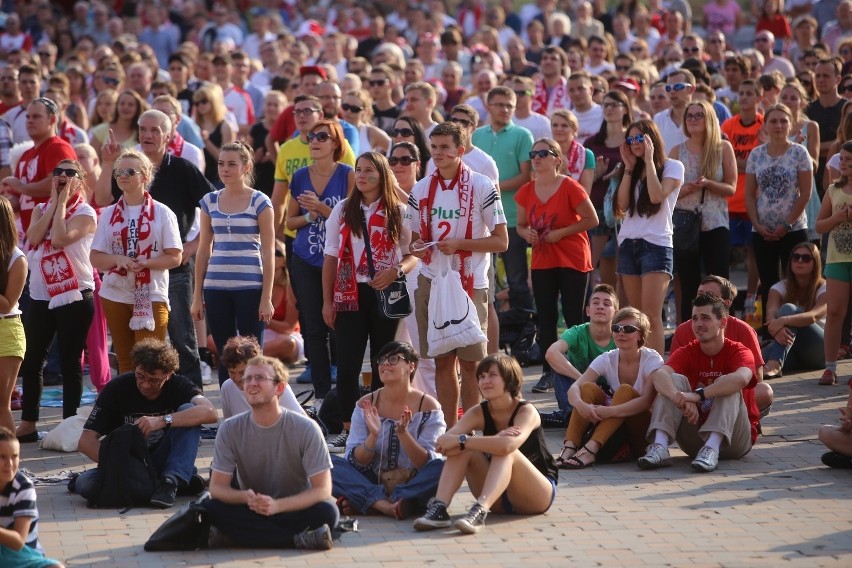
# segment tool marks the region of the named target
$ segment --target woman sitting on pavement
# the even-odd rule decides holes
[[[626,307],[618,311],[613,320],[612,328],[616,349],[598,356],[584,373],[569,389],[568,398],[573,410],[565,436],[562,452],[557,461],[558,468],[580,469],[595,463],[598,455],[610,440],[620,440],[620,436],[612,437],[622,425],[626,426],[626,434],[631,453],[640,456],[646,447],[645,437],[650,421],[650,408],[656,395],[652,380],[645,380],[665,363],[657,351],[644,346],[651,327],[647,316],[633,307]],[[605,453],[610,454],[618,450],[617,444],[611,444]],[[593,425],[591,437],[583,443],[589,425]]]
[[[813,243],[805,242],[795,246],[789,258],[786,278],[770,287],[766,309],[766,331],[774,339],[763,349],[764,365],[764,377],[770,379],[780,376],[783,368],[789,371],[794,369],[811,370],[823,368],[825,361],[823,348],[825,319],[827,308],[826,283],[822,276],[822,265],[819,251]]]
[[[436,497],[429,501],[426,514],[414,521],[414,529],[423,531],[452,526],[467,534],[477,533],[484,525],[489,512],[529,515],[545,513],[555,500],[558,470],[546,445],[539,415],[533,405],[521,399],[522,372],[517,360],[507,354],[495,354],[482,359],[476,370],[480,391],[485,400],[467,411],[454,427],[438,439],[436,449],[447,456]],[[466,477],[476,501],[467,514],[452,523],[447,508]],[[474,430],[482,431],[482,436],[468,436]]]
[[[422,511],[430,498],[434,496],[444,463],[435,450],[437,439],[446,429],[443,413],[436,399],[410,386],[420,357],[409,343],[391,342],[383,347],[377,357],[379,372],[384,386],[360,399],[352,415],[350,433],[347,440],[345,456],[332,455],[332,494],[336,497],[343,514],[377,512],[402,521],[416,510]]]

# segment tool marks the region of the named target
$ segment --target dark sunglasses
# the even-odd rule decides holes
[[[631,325],[612,324],[611,329],[613,333],[622,333],[622,332],[630,334],[637,332],[641,328]]]
[[[628,145],[635,144],[639,144],[644,142],[645,138],[645,136],[641,134],[638,134],[634,136],[628,136],[624,139]]]
[[[514,92],[516,96],[516,97],[520,98],[521,97],[529,96],[533,93],[532,92],[528,90],[515,90]]]
[[[313,140],[317,140],[318,142],[323,143],[329,140],[332,136],[327,132],[312,132],[308,133],[306,137],[308,142],[312,142]]]
[[[414,158],[409,156],[397,157],[392,156],[388,158],[389,166],[396,166],[400,164],[404,166],[409,166],[418,161]]]
[[[79,173],[76,169],[72,168],[62,168],[58,167],[53,169],[53,177],[59,177],[64,174],[68,177],[79,177]]]
[[[812,262],[814,260],[814,256],[809,254],[805,254],[793,253],[791,256],[791,260],[795,262],[808,263]]]
[[[395,129],[391,132],[393,137],[410,137],[414,136],[414,130],[409,128],[404,128],[400,129]]]
[[[462,118],[451,117],[450,120],[451,122],[462,125],[462,126],[467,127],[471,126],[473,123],[470,121],[466,119]]]
[[[555,151],[548,149],[543,149],[536,151],[534,150],[529,152],[529,157],[531,160],[537,158],[545,158],[550,155],[556,157]]]
[[[102,80],[105,84],[110,85],[117,85],[120,83],[119,79],[108,77],[103,77]]]
[[[113,173],[113,177],[117,179],[125,176],[129,177],[133,177],[141,172],[132,168],[127,168],[123,169],[115,169]]]
[[[678,83],[671,85],[666,85],[665,89],[667,93],[673,91],[678,92],[692,86],[691,84],[687,83]]]
[[[838,91],[840,94],[852,91],[852,84],[848,85],[838,87]]]
[[[342,103],[341,106],[342,110],[354,113],[359,113],[363,111],[365,107],[361,106],[351,105],[346,103]]]
[[[387,83],[387,79],[382,79],[380,80],[369,80],[368,82],[369,86],[381,86]]]
[[[700,48],[696,46],[694,47],[683,47],[682,50],[685,53],[698,53],[700,52]]]

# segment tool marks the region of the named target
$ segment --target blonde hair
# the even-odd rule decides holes
[[[221,123],[227,115],[227,108],[224,101],[224,94],[221,88],[218,84],[207,83],[198,88],[193,95],[193,102],[203,95],[210,103],[210,109],[211,121],[215,124]],[[195,104],[195,110],[198,114],[198,108]]]
[[[713,107],[708,101],[693,101],[687,104],[685,112],[689,112],[690,107],[699,106],[704,113],[705,133],[705,139],[701,153],[700,170],[702,175],[708,179],[716,179],[716,173],[722,161],[722,143],[721,132],[717,116]],[[683,130],[687,137],[690,137],[687,127],[686,120],[683,121]]]
[[[146,187],[153,179],[153,165],[150,159],[143,153],[134,149],[124,149],[115,162],[115,164],[124,159],[135,159],[139,161],[142,174],[147,180]]]
[[[624,307],[617,311],[613,319],[613,324],[616,324],[627,319],[635,319],[639,328],[639,346],[641,347],[645,344],[647,337],[650,332],[650,322],[648,318],[644,313],[633,307]]]

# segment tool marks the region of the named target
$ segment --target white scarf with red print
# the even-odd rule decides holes
[[[54,309],[83,299],[74,267],[64,250],[53,246],[51,238],[53,221],[51,221],[43,241],[35,249],[33,259],[37,263],[45,283],[50,299],[48,309]],[[75,214],[77,210],[84,202],[81,194],[78,190],[71,198],[67,204],[65,218],[66,222]],[[50,208],[53,196],[48,203],[39,205],[42,214]]]
[[[549,97],[546,86],[543,79],[536,81],[532,104],[532,111],[549,117],[555,109],[571,109],[570,102],[567,91],[567,81],[564,77],[560,77],[560,83],[553,88]]]

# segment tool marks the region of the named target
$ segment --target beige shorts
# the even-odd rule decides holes
[[[419,274],[418,279],[418,286],[415,292],[415,313],[420,341],[419,350],[421,358],[431,358],[428,354],[428,305],[431,289],[431,280]],[[476,309],[482,331],[487,335],[487,318],[488,289],[474,289],[472,301]],[[469,361],[481,361],[487,354],[487,341],[456,349],[455,354],[460,360]]]

